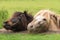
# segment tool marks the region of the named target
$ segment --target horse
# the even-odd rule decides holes
[[[10,30],[14,32],[18,32],[27,30],[27,26],[29,22],[30,23],[33,19],[33,17],[30,13],[29,15],[27,11],[23,11],[25,12],[14,12],[14,14],[10,17],[12,18],[10,18],[4,22],[3,23],[3,28],[7,30]]]
[[[34,33],[38,33],[49,32],[53,32],[51,31],[55,32],[59,32],[60,30],[60,16],[55,13],[56,12],[49,10],[44,10],[46,9],[42,10],[41,10],[38,12],[36,14],[33,18],[33,20],[29,23],[27,28],[28,32]]]

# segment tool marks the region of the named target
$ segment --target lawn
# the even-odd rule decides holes
[[[0,40],[60,40],[60,34],[23,34],[19,33],[15,33],[13,34],[0,34]]]
[[[0,28],[2,28],[2,25],[3,21],[4,21],[10,17],[11,17],[12,14],[16,11],[22,11],[22,13],[25,9],[26,10],[32,14],[33,15],[35,15],[39,10],[44,9],[49,9],[56,12],[58,15],[60,12],[60,0],[0,0]],[[14,33],[6,33],[8,34],[4,33],[2,34],[1,32],[0,35],[0,40],[60,40],[60,34],[28,34]],[[3,18],[4,18],[4,19],[3,20]]]

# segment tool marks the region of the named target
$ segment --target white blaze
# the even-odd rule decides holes
[[[39,17],[38,15],[35,19],[38,21],[42,21],[44,18],[44,17],[39,15]]]

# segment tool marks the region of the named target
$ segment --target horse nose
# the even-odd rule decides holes
[[[9,28],[10,30],[10,24],[9,26],[8,22],[4,22],[3,25],[4,28],[8,30]]]
[[[32,25],[28,27],[28,31],[29,33],[33,31],[33,25]]]

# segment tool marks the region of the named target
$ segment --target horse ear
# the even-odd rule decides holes
[[[60,29],[60,16],[54,15],[53,16],[55,20],[55,24],[56,22],[57,24]]]
[[[27,14],[27,11],[24,11],[24,14]]]
[[[55,15],[51,15],[51,19],[55,20],[56,22],[57,20],[57,16]]]
[[[59,20],[59,29],[60,27],[60,18]]]
[[[57,21],[59,21],[56,15],[52,14],[50,17],[53,21],[54,23],[58,25],[59,22]]]
[[[27,11],[24,11],[24,15],[27,16]]]
[[[52,16],[57,22],[57,16],[56,15],[52,15]]]

